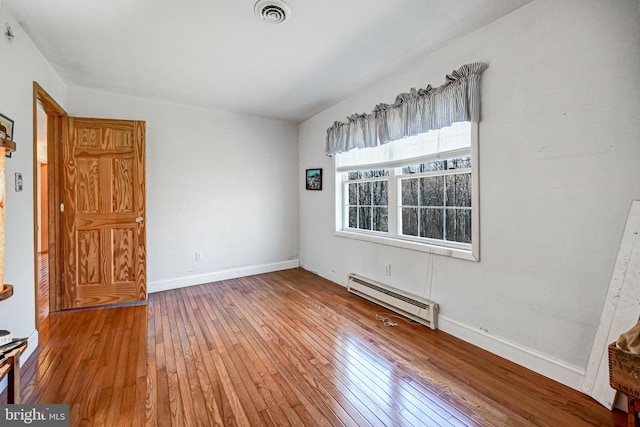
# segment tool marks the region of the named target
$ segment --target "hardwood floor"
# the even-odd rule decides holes
[[[178,426],[283,426],[287,425],[330,426],[607,426],[626,425],[625,413],[608,411],[588,397],[444,333],[398,320],[398,327],[384,326],[374,315],[385,310],[349,293],[345,289],[301,269],[295,269],[152,294],[147,305],[51,313],[40,331],[41,346],[22,369],[23,400],[30,403],[67,403],[71,405],[71,424],[93,426]]]

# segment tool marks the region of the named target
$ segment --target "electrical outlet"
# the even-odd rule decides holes
[[[391,266],[390,264],[386,264],[385,267],[385,272],[387,276],[391,276]]]
[[[198,261],[202,261],[204,256],[202,251],[196,251],[195,256],[195,260]]]

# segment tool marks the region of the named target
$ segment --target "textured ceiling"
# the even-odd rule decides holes
[[[292,11],[290,19],[281,24],[274,25],[259,20],[254,13],[255,0],[3,0],[3,7],[7,5],[32,39],[67,84],[174,102],[299,122],[327,108],[366,86],[387,76],[397,68],[518,8],[531,0],[286,0]]]

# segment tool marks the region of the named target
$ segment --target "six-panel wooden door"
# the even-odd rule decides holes
[[[145,177],[145,122],[137,121],[66,117],[64,127],[62,170],[62,223],[64,276],[62,282],[64,308],[73,308],[114,304],[146,300]]]

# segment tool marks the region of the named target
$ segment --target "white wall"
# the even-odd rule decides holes
[[[14,139],[17,144],[17,150],[6,163],[7,167],[5,282],[14,285],[14,296],[0,303],[0,329],[9,329],[15,337],[30,337],[31,339],[24,361],[37,345],[37,334],[35,330],[35,286],[34,263],[34,195],[33,164],[34,160],[33,139],[33,81],[36,81],[64,107],[65,87],[63,82],[18,24],[5,5],[0,10],[0,25],[4,33],[4,23],[10,24],[16,38],[10,43],[4,35],[0,36],[0,57],[2,61],[0,68],[0,112],[14,120]],[[23,173],[24,188],[22,192],[14,192],[14,172]]]
[[[70,86],[67,93],[69,115],[110,118],[146,120],[148,288],[150,292],[261,272],[298,266],[298,232],[297,127],[290,123],[162,102]],[[203,251],[204,261],[195,261],[195,251]]]
[[[30,336],[30,345],[23,358],[23,363],[38,345],[35,327],[34,222],[33,143],[33,81],[37,81],[70,115],[138,119],[147,121],[147,205],[148,289],[152,291],[298,266],[298,222],[297,127],[289,123],[165,103],[73,87],[68,88],[24,32],[6,6],[0,8],[0,26],[9,23],[16,37],[10,44],[4,36],[0,36],[0,55],[3,65],[0,69],[0,112],[14,119],[17,151],[7,162],[6,233],[6,254],[5,281],[15,286],[15,296],[0,303],[0,329],[8,329],[17,337]],[[24,190],[19,193],[14,192],[14,172],[23,172]],[[204,251],[204,261],[195,262],[195,250]],[[6,385],[6,380],[0,384],[0,392]]]
[[[640,21],[637,1],[538,0],[409,66],[399,68],[397,73],[299,125],[300,177],[306,167],[324,167],[325,191],[300,193],[301,266],[343,285],[349,272],[362,274],[420,296],[426,295],[441,304],[441,328],[575,388],[580,387],[631,200],[640,198],[640,79]],[[336,120],[345,120],[349,114],[369,111],[379,102],[393,102],[395,95],[411,88],[444,84],[446,74],[463,64],[477,61],[490,63],[482,78],[482,118],[480,129],[481,262],[477,263],[348,239],[334,236],[334,181],[332,160],[324,155],[325,131]],[[392,264],[392,277],[385,277],[384,264]]]

